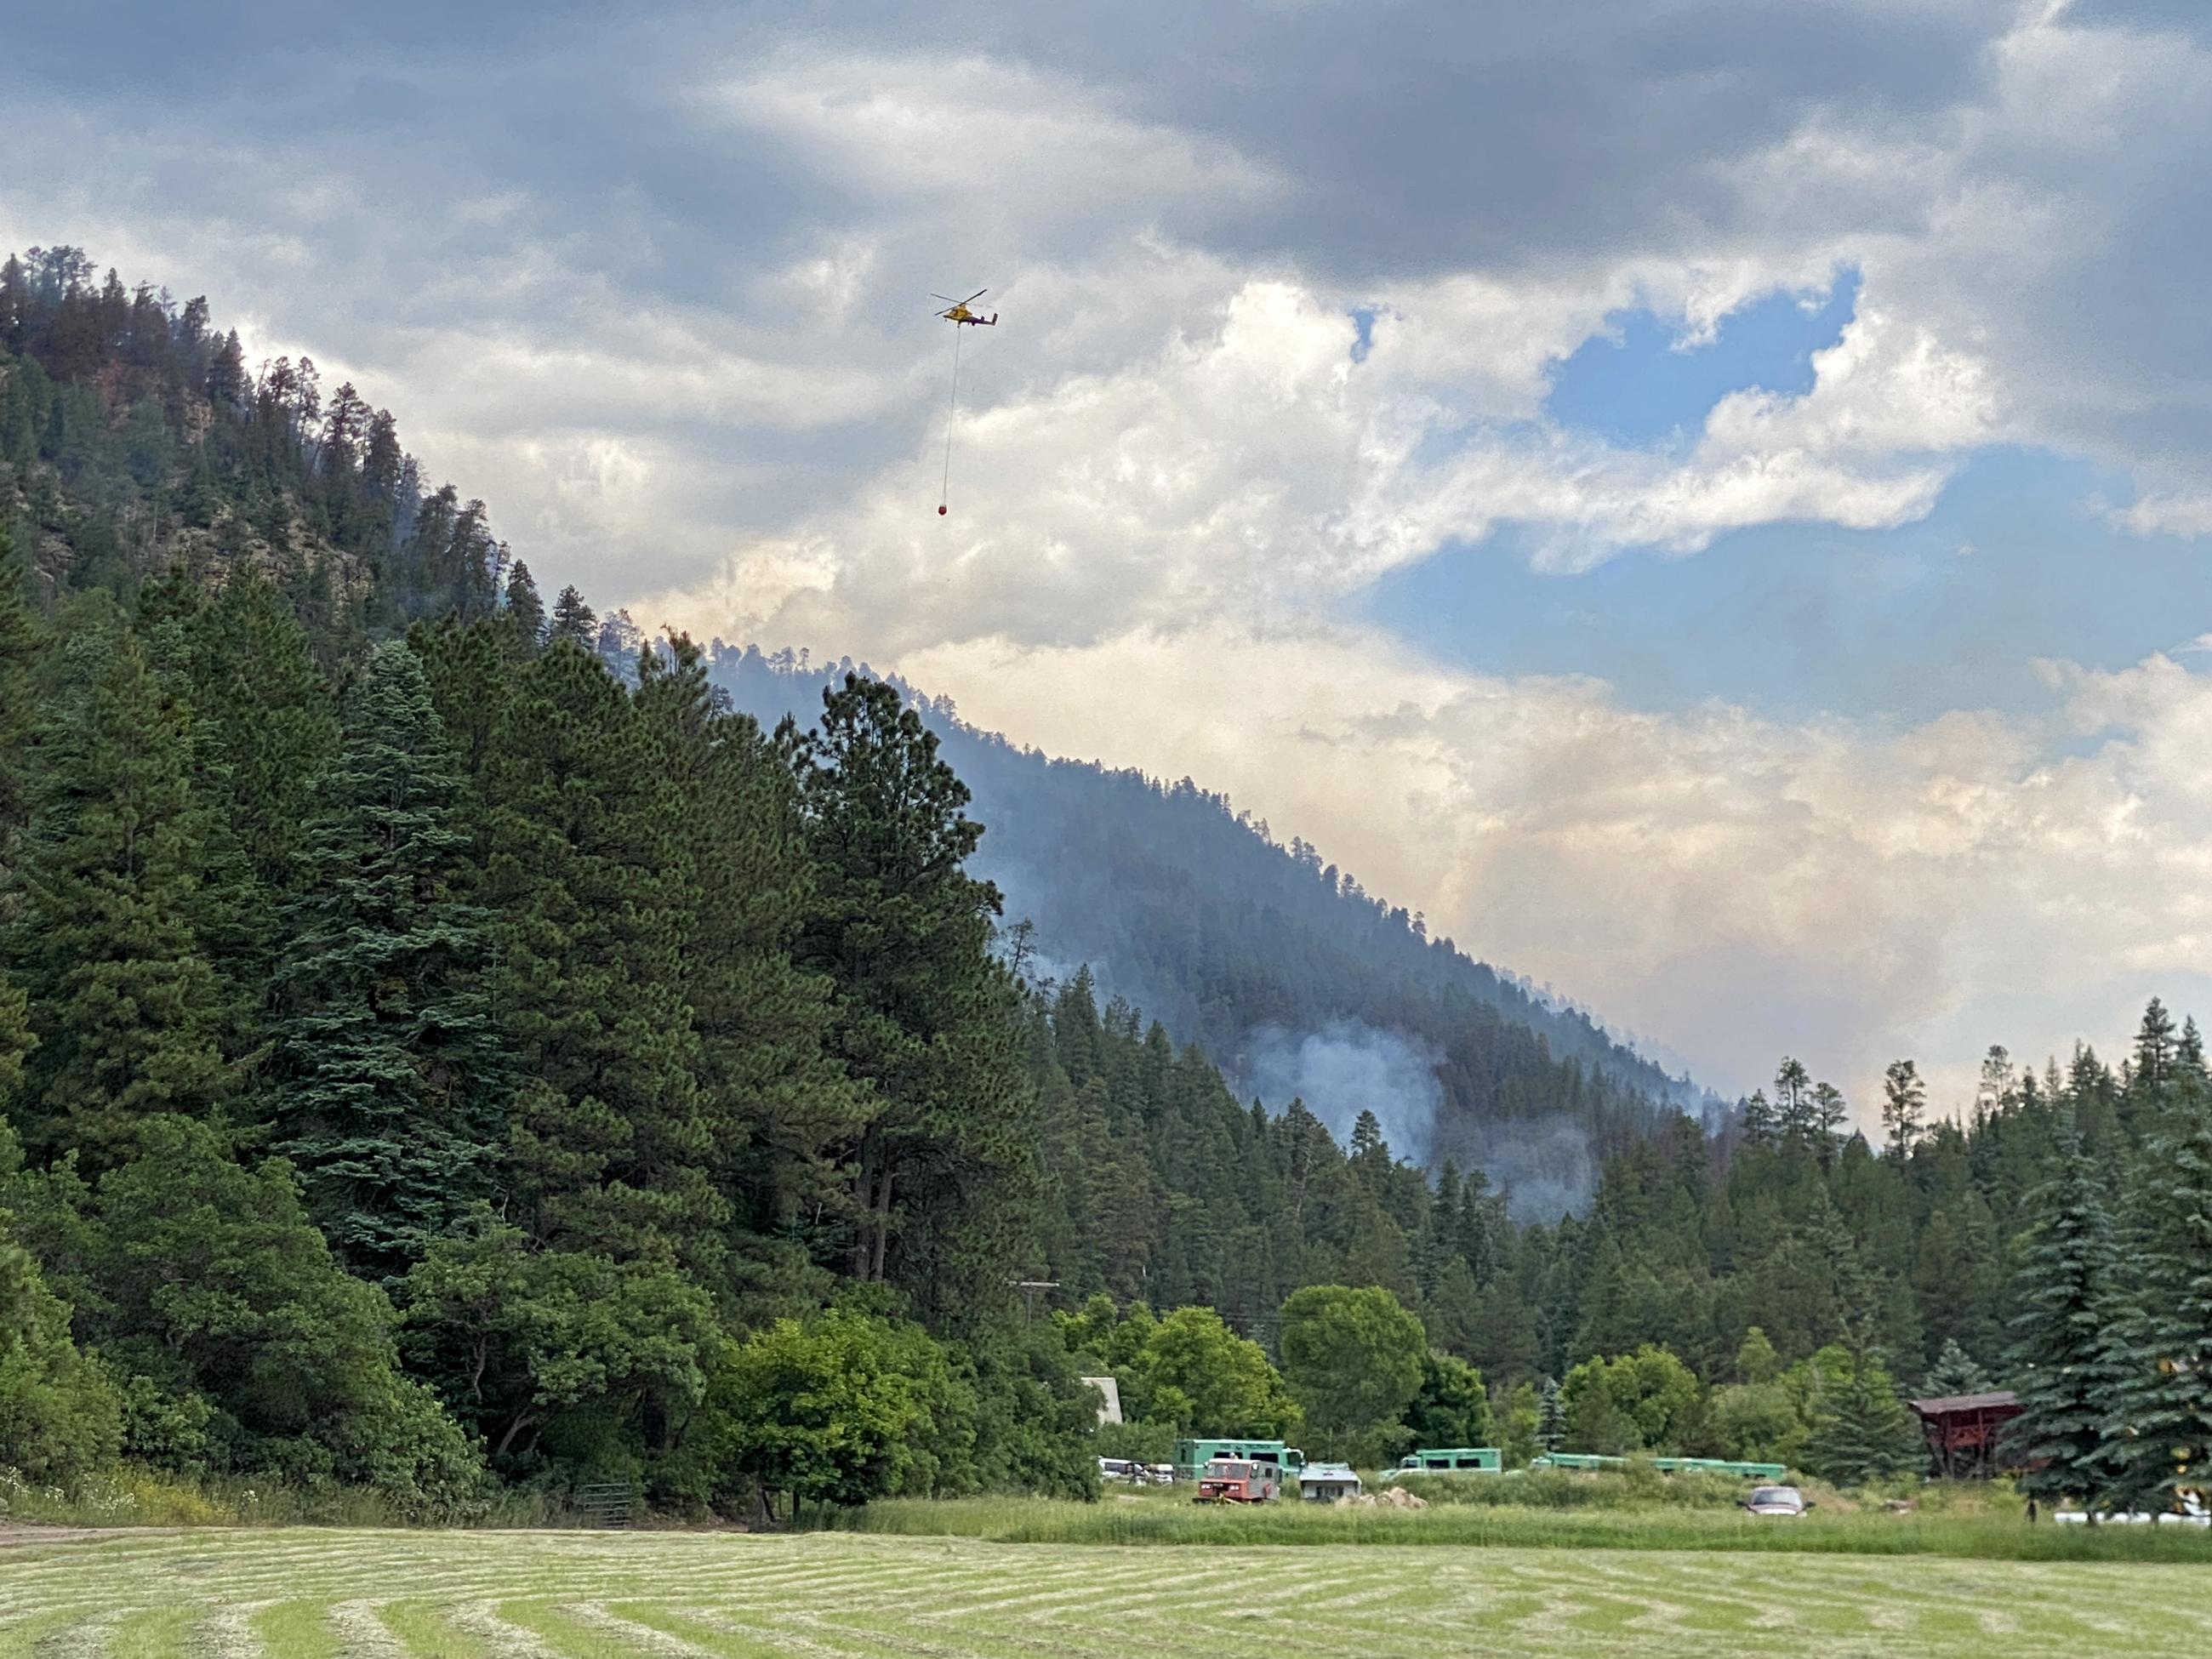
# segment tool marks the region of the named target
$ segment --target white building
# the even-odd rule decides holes
[[[1111,1376],[1082,1377],[1081,1381],[1097,1390],[1101,1397],[1098,1421],[1101,1425],[1122,1423],[1123,1419],[1119,1398],[1117,1379]]]
[[[1340,1463],[1312,1463],[1305,1466],[1297,1477],[1301,1498],[1311,1502],[1334,1502],[1360,1495],[1362,1489],[1360,1476],[1349,1465]]]

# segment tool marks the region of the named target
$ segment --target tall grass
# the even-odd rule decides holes
[[[1984,1559],[2187,1562],[2212,1565],[2212,1537],[2194,1528],[2038,1527],[1992,1514],[1892,1515],[1870,1510],[1771,1520],[1720,1508],[1547,1508],[1480,1501],[1435,1506],[1419,1511],[1281,1503],[1249,1508],[1204,1506],[1165,1496],[1120,1498],[1093,1504],[1036,1498],[896,1499],[805,1518],[802,1529],[970,1538],[1002,1543],[1233,1546],[1397,1546],[1714,1551],[1944,1556]]]
[[[0,1521],[78,1527],[323,1526],[359,1528],[399,1528],[410,1523],[383,1495],[372,1488],[330,1485],[303,1486],[250,1476],[180,1476],[127,1463],[112,1466],[66,1487],[29,1483],[12,1468],[0,1468]],[[585,1524],[559,1492],[504,1490],[493,1494],[488,1510],[471,1523],[490,1528],[556,1528]]]

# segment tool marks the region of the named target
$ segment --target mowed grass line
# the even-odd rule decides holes
[[[76,1622],[78,1615],[70,1609],[52,1609],[41,1613],[33,1613],[0,1628],[0,1659],[32,1659],[47,1638]]]
[[[337,1659],[341,1646],[330,1621],[328,1603],[304,1599],[281,1601],[257,1611],[248,1621],[249,1628],[268,1652],[283,1656],[283,1659]]]
[[[2212,1605],[2202,1569],[2166,1565],[1613,1550],[1008,1546],[947,1537],[238,1530],[0,1550],[0,1659],[1127,1659],[1227,1649],[1297,1659],[1424,1659],[1438,1653],[1557,1656],[1878,1655],[1896,1659],[2056,1659],[2106,1650],[2144,1656],[2212,1654]]]
[[[180,1659],[193,1650],[192,1637],[207,1610],[184,1605],[146,1610],[123,1617],[112,1626],[106,1650],[109,1659]]]
[[[387,1601],[376,1608],[378,1618],[403,1650],[413,1659],[489,1659],[490,1648],[482,1638],[457,1627],[435,1604],[415,1601]]]

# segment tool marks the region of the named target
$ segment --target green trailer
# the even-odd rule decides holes
[[[1649,1460],[1653,1467],[1662,1474],[1688,1472],[1711,1474],[1751,1480],[1779,1481],[1786,1476],[1787,1469],[1781,1464],[1690,1457],[1662,1456]],[[1580,1472],[1626,1469],[1632,1460],[1624,1456],[1554,1452],[1540,1455],[1531,1462],[1531,1468],[1555,1468]]]
[[[1306,1463],[1302,1451],[1279,1440],[1191,1438],[1177,1441],[1175,1456],[1176,1478],[1179,1481],[1196,1481],[1208,1463],[1218,1457],[1272,1464],[1289,1476],[1294,1476]]]
[[[1498,1474],[1503,1471],[1502,1450],[1491,1447],[1420,1448],[1403,1458],[1389,1479],[1415,1474]]]

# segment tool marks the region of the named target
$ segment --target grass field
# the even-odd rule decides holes
[[[1437,1504],[1420,1512],[1285,1503],[1257,1507],[1197,1505],[1179,1492],[1162,1491],[1138,1494],[1114,1493],[1091,1505],[1016,1497],[884,1500],[855,1510],[808,1516],[806,1524],[835,1530],[916,1537],[956,1536],[996,1543],[1179,1546],[1420,1547],[1942,1556],[1995,1560],[2193,1564],[2212,1577],[2212,1534],[2193,1528],[2028,1525],[2021,1516],[1966,1494],[1936,1493],[1902,1516],[1862,1506],[1825,1508],[1799,1520],[1760,1520],[1734,1508],[1686,1508],[1662,1502],[1571,1509],[1504,1504]]]
[[[1238,1653],[1305,1659],[1425,1659],[1432,1655],[1968,1655],[2194,1654],[2212,1650],[2212,1607],[2203,1567],[2154,1564],[1990,1562],[1940,1558],[1454,1548],[1123,1548],[830,1534],[368,1532],[233,1529],[0,1547],[0,1659],[153,1659],[162,1655],[383,1659],[754,1659],[771,1654],[838,1659],[1121,1659],[1127,1655]]]

